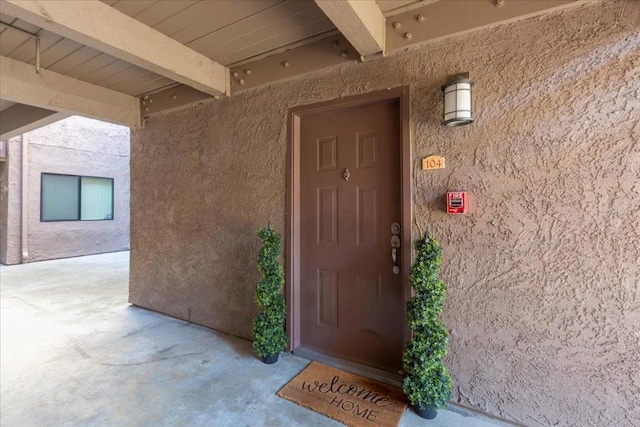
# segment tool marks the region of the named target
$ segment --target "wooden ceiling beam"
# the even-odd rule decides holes
[[[0,140],[6,140],[13,137],[50,124],[69,116],[69,114],[41,108],[33,106],[21,104],[16,104],[0,112]]]
[[[205,102],[210,102],[220,97],[212,97],[208,94],[203,93],[185,85],[180,85],[175,87],[170,88],[151,94],[144,96],[141,100],[141,114],[143,118],[162,112],[176,111],[182,109]]]
[[[385,18],[377,3],[373,0],[315,0],[315,2],[364,59],[371,56],[385,52]]]
[[[555,11],[588,3],[588,0],[507,0],[502,7],[497,7],[495,2],[491,1],[469,0],[441,0],[388,18],[386,32],[386,48],[389,53],[400,50],[418,44],[434,42],[472,32],[542,15]]]
[[[98,0],[69,1],[43,0],[22,1],[18,0],[0,0],[0,12],[17,18],[97,50],[175,81],[192,87],[202,92],[217,96],[230,94],[230,83],[229,70],[220,64],[150,27],[130,17],[110,6]]]
[[[79,115],[135,128],[141,127],[140,100],[134,97],[43,69],[37,74],[34,66],[0,55],[0,99],[6,100],[50,110]]]
[[[358,60],[358,54],[342,34],[336,33],[304,45],[292,46],[279,52],[275,52],[267,56],[238,64],[230,68],[232,78],[231,87],[234,94],[276,82],[297,77],[320,70],[324,70]],[[142,98],[142,116],[146,117],[161,113],[185,108],[205,102],[212,102],[213,98],[207,95],[186,86],[179,86],[154,93]]]

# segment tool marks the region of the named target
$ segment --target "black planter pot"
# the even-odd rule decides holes
[[[422,409],[418,408],[420,407],[413,406],[413,408],[417,415],[421,417],[422,418],[428,419],[432,419],[436,418],[437,414],[437,410],[438,409],[429,407]]]
[[[273,364],[277,362],[279,355],[279,351],[278,353],[262,357],[262,362],[266,364]]]

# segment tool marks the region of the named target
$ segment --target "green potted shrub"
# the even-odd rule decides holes
[[[264,363],[271,364],[278,360],[279,352],[284,349],[287,343],[287,338],[284,328],[286,309],[285,301],[281,291],[284,281],[284,275],[282,266],[279,261],[281,254],[281,240],[279,235],[268,227],[259,231],[258,235],[263,242],[258,258],[258,267],[262,275],[262,280],[257,284],[255,296],[255,300],[262,310],[253,322],[253,333],[254,339],[253,348],[257,355],[261,357]]]
[[[416,259],[410,270],[410,280],[415,295],[407,302],[407,319],[413,333],[412,339],[406,346],[403,355],[403,364],[405,376],[403,383],[403,389],[416,413],[421,417],[431,419],[437,417],[437,409],[445,407],[451,395],[451,380],[443,361],[447,352],[448,334],[442,322],[438,319],[443,307],[446,291],[446,284],[441,281],[439,275],[441,260],[441,247],[433,237],[426,235],[424,239],[420,239],[415,243]]]

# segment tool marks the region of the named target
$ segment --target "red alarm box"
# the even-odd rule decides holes
[[[468,203],[467,192],[447,192],[447,214],[467,214]]]

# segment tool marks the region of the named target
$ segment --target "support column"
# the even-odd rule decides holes
[[[1,262],[6,265],[20,264],[21,260],[21,212],[22,198],[21,181],[22,159],[22,136],[17,136],[7,141],[7,157],[5,162],[1,165],[2,177],[0,181],[2,196],[0,206],[0,226],[2,226],[0,243],[2,247],[0,250]]]
[[[21,263],[27,263],[29,258],[28,247],[28,191],[29,187],[28,178],[28,140],[26,134],[22,134],[22,157],[21,180],[21,239]]]

